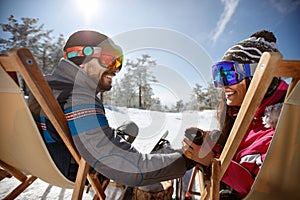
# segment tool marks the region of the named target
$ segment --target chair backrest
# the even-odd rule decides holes
[[[281,116],[276,127],[276,132],[274,136],[261,170],[256,179],[251,191],[245,199],[300,199],[300,186],[299,182],[300,174],[300,105],[300,81],[298,81],[294,88],[289,93],[285,101],[281,112]]]
[[[0,56],[0,66],[10,75],[14,81],[18,82],[16,73],[20,74],[45,113],[51,122],[53,126],[68,149],[74,159],[79,165],[73,192],[72,199],[81,199],[86,180],[87,179],[92,186],[95,192],[95,197],[105,199],[105,195],[104,191],[110,179],[108,179],[100,183],[96,175],[92,174],[96,172],[91,170],[91,166],[87,164],[85,160],[79,154],[73,142],[67,122],[66,118],[61,108],[53,94],[51,89],[41,72],[34,58],[29,49],[22,48],[20,49],[12,49],[6,54]],[[13,152],[5,158],[12,163],[14,168],[22,167],[22,159],[19,163],[10,161],[9,156],[15,157],[18,156],[19,151],[23,151],[23,149],[16,150],[20,146],[13,146],[7,153]],[[14,121],[6,123],[11,123],[12,134],[13,136],[15,129],[20,125],[16,123],[20,121],[20,123],[24,124],[23,118],[18,121],[11,119]],[[37,177],[51,183],[52,180],[45,180],[47,176],[51,177],[48,170],[48,174],[37,174]],[[31,173],[37,173],[34,169],[30,169],[35,165],[39,165],[41,161],[37,162],[32,166],[30,165],[21,170],[30,170]],[[36,142],[32,142],[33,145],[41,143],[41,136]],[[8,109],[12,106],[9,106],[10,99],[7,99],[7,107],[4,109]],[[1,121],[3,112],[3,119],[4,121],[5,115],[3,111],[1,106]],[[12,135],[4,135],[6,141]],[[26,115],[30,114],[30,113],[26,105]],[[28,142],[26,138],[23,141],[19,140],[20,143],[24,142],[24,143]],[[53,182],[58,186],[63,182]],[[32,118],[27,122],[33,124]],[[35,131],[37,136],[36,128],[30,127]],[[18,115],[13,115],[11,116],[17,118]],[[12,90],[18,91],[16,88]],[[3,120],[3,122],[3,126],[7,126],[5,125]],[[45,157],[49,158],[49,154]],[[36,156],[34,154],[29,156]],[[42,147],[46,150],[45,146]],[[6,86],[6,83],[2,84]],[[2,126],[2,120],[1,122],[1,128]],[[52,166],[54,166],[52,161]]]
[[[65,178],[60,172],[51,158],[29,109],[25,101],[24,97],[20,88],[10,76],[6,73],[2,67],[0,67],[0,100],[1,98],[0,108],[1,112],[0,117],[0,160],[16,168],[21,171],[34,176],[39,177],[45,182],[64,188],[70,188],[74,187],[74,183]]]
[[[293,193],[300,190],[299,184],[294,183],[300,178],[298,173],[300,162],[299,157],[296,153],[300,151],[299,138],[300,131],[299,126],[299,92],[300,68],[300,61],[282,60],[281,54],[277,52],[265,52],[262,55],[252,80],[241,107],[221,155],[219,159],[214,159],[212,165],[212,174],[210,187],[206,189],[206,195],[201,197],[201,199],[206,199],[209,197],[212,199],[219,199],[219,183],[243,138],[252,120],[254,115],[264,96],[274,76],[275,77],[288,77],[292,78],[286,98],[284,107],[281,114],[278,126],[271,146],[268,151],[266,160],[264,161],[263,168],[259,173],[255,183],[249,194],[249,199],[270,199],[286,197],[290,195],[296,195]],[[272,193],[277,191],[277,195]]]

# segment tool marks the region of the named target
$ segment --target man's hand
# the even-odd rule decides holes
[[[199,163],[206,166],[210,166],[215,155],[214,154],[211,147],[206,143],[204,142],[201,146],[194,143],[189,139],[186,137],[185,137],[182,142],[182,149],[186,157]]]

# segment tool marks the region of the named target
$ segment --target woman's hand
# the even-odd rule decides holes
[[[188,158],[206,166],[207,166],[211,165],[212,161],[212,160],[215,156],[213,152],[211,147],[206,143],[203,143],[203,145],[197,145],[187,138],[185,136],[182,142],[182,149],[184,153],[184,155]]]

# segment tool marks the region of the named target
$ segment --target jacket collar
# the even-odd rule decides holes
[[[98,93],[97,87],[97,83],[90,78],[84,71],[72,62],[66,59],[62,58],[59,62],[58,65],[53,72],[53,74],[49,78],[51,82],[51,77],[56,81],[59,81],[68,84],[73,84],[73,87],[85,87],[89,88],[97,93]]]
[[[273,94],[265,99],[263,99],[263,100],[259,107],[256,111],[254,117],[255,118],[260,118],[264,116],[265,111],[268,106],[278,103],[285,95],[287,91],[288,87],[287,83],[285,81],[281,80],[281,81],[277,88]],[[237,118],[236,117],[240,109],[240,107],[233,106],[235,107],[229,107],[227,113],[228,111],[228,115],[233,118]]]
[[[281,80],[280,83],[274,93],[270,96],[263,100],[256,112],[254,116],[255,117],[262,117],[264,115],[265,111],[268,106],[273,105],[279,102],[286,94],[288,87],[287,83],[285,81]]]

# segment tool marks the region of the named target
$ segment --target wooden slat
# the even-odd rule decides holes
[[[9,72],[13,72],[18,71],[17,69],[19,65],[20,64],[16,58],[12,58],[12,56],[7,54],[0,54],[1,56],[0,55],[1,61],[1,65],[5,70],[5,71]]]
[[[20,194],[28,187],[38,178],[34,176],[32,176],[31,175],[27,177],[26,180],[25,180],[17,187],[9,194],[2,200],[9,200],[14,199]]]
[[[296,60],[282,60],[275,73],[274,76],[279,77],[285,77],[296,78],[300,78],[300,62]]]
[[[201,197],[200,200],[208,200],[210,196],[209,197],[208,189],[210,189],[210,181],[209,183],[202,194],[201,193]]]
[[[10,178],[13,176],[5,170],[0,168],[0,181],[5,178]]]
[[[74,188],[72,196],[72,200],[82,199],[82,196],[85,184],[87,176],[87,174],[90,168],[87,164],[84,159],[80,159],[79,166],[76,178],[76,182]],[[83,182],[84,184],[82,184]]]
[[[193,169],[189,184],[187,190],[187,192],[193,195],[202,195],[200,194],[202,193],[193,191],[193,187],[195,182],[196,175],[201,172],[199,172],[200,169],[197,164]],[[200,183],[200,191],[204,191],[204,186],[201,182],[202,181],[199,181]]]
[[[104,192],[105,189],[108,183],[109,179],[108,179],[103,182],[105,183],[101,185],[101,184],[97,176],[97,174],[88,174],[88,179],[91,180],[90,183],[92,185],[95,191],[97,198],[98,196],[101,200],[106,198],[106,196]],[[95,188],[96,188],[98,189],[95,190]]]
[[[22,182],[26,180],[27,178],[27,176],[25,175],[20,171],[6,163],[1,160],[0,161],[0,166],[12,175],[17,179]]]
[[[213,159],[212,164],[212,173],[211,178],[210,195],[211,199],[215,200],[219,200],[220,182],[220,160],[218,159]]]

